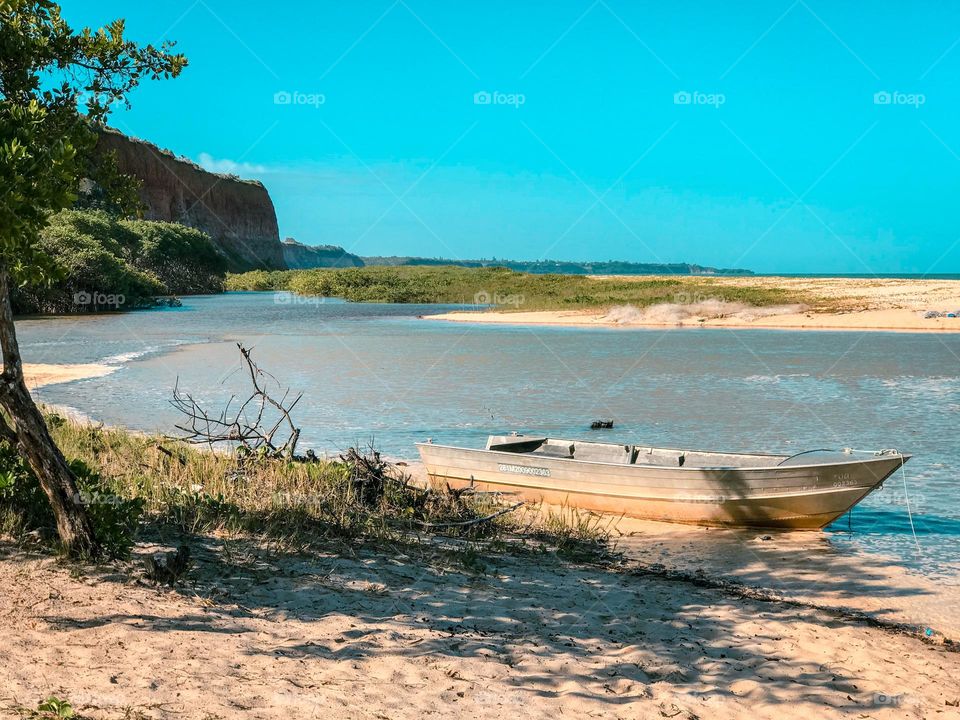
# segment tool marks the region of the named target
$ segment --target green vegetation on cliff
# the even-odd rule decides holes
[[[309,270],[278,272],[254,272],[227,276],[227,290],[288,291],[299,294],[335,297],[357,302],[475,304],[507,310],[539,310],[607,307],[627,304],[644,307],[660,303],[685,303],[707,298],[756,306],[783,304],[800,301],[794,294],[784,289],[745,285],[728,285],[703,277],[688,277],[598,278],[580,275],[541,274],[518,272],[503,268],[469,268],[445,266],[369,266],[362,268]]]
[[[88,210],[65,210],[51,216],[49,224],[41,231],[39,248],[52,259],[55,271],[49,283],[25,287],[15,292],[15,308],[20,313],[63,313],[135,308],[154,305],[157,296],[222,292],[226,263],[206,235],[199,230],[172,223],[121,219],[104,211]]]

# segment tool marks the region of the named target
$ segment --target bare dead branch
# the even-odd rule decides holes
[[[210,412],[189,393],[181,390],[178,379],[170,402],[184,417],[175,427],[183,434],[179,439],[189,443],[213,445],[226,442],[253,454],[266,454],[273,457],[293,458],[300,435],[300,429],[294,423],[290,414],[302,397],[302,392],[292,399],[289,388],[285,390],[279,400],[271,395],[264,380],[270,380],[280,386],[275,377],[258,367],[251,356],[251,350],[237,343],[252,386],[252,393],[232,411],[237,397],[232,395],[219,413]],[[268,428],[264,425],[268,410],[277,417]],[[281,444],[276,439],[279,432],[284,439]]]

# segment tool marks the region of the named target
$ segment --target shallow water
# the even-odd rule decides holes
[[[450,310],[450,306],[362,305],[262,293],[235,293],[184,299],[184,307],[118,315],[23,320],[17,324],[26,363],[104,362],[119,368],[109,376],[41,388],[43,401],[70,406],[108,423],[170,433],[177,416],[168,401],[175,382],[218,409],[230,395],[246,391],[235,342],[254,346],[257,361],[290,388],[305,393],[295,416],[303,428],[302,445],[332,452],[373,439],[383,451],[402,457],[416,457],[412,443],[426,438],[481,447],[488,433],[516,430],[570,437],[584,436],[674,447],[791,453],[813,448],[897,448],[916,457],[906,466],[907,494],[899,474],[831,529],[831,541],[895,555],[926,574],[953,575],[960,566],[960,378],[960,335],[709,329],[616,329],[495,326],[422,321],[416,315]],[[615,419],[615,430],[590,432],[589,422],[600,417]],[[914,544],[907,497],[920,550]]]

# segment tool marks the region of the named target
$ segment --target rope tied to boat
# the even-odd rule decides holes
[[[904,466],[905,466],[905,461],[901,453],[900,456],[901,461],[900,468],[904,490],[906,504],[911,530],[918,556],[921,554],[921,549],[918,540],[914,524],[908,491],[907,482]]]
[[[847,454],[861,453],[862,454],[871,454],[876,456],[891,455],[897,455],[900,459],[900,471],[903,485],[905,502],[907,510],[909,523],[917,554],[921,554],[921,549],[916,532],[909,495],[907,480],[905,470],[905,460],[903,454],[896,449],[884,449],[872,451],[864,450],[858,450],[851,448],[844,448],[843,452]]]
[[[863,450],[846,447],[841,450],[844,454],[867,454],[876,456],[893,455],[899,455],[902,459],[903,455],[897,449],[893,448],[874,450]]]

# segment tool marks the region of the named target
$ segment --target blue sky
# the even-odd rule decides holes
[[[621,0],[440,2],[435,0],[280,3],[208,0],[156,3],[65,1],[64,16],[77,27],[126,17],[129,36],[145,43],[174,38],[191,63],[180,79],[143,84],[132,96],[133,110],[116,112],[112,124],[213,168],[263,180],[276,204],[281,233],[309,244],[334,243],[360,254],[689,262],[770,272],[960,272],[960,4],[945,2],[824,2],[638,3]]]

